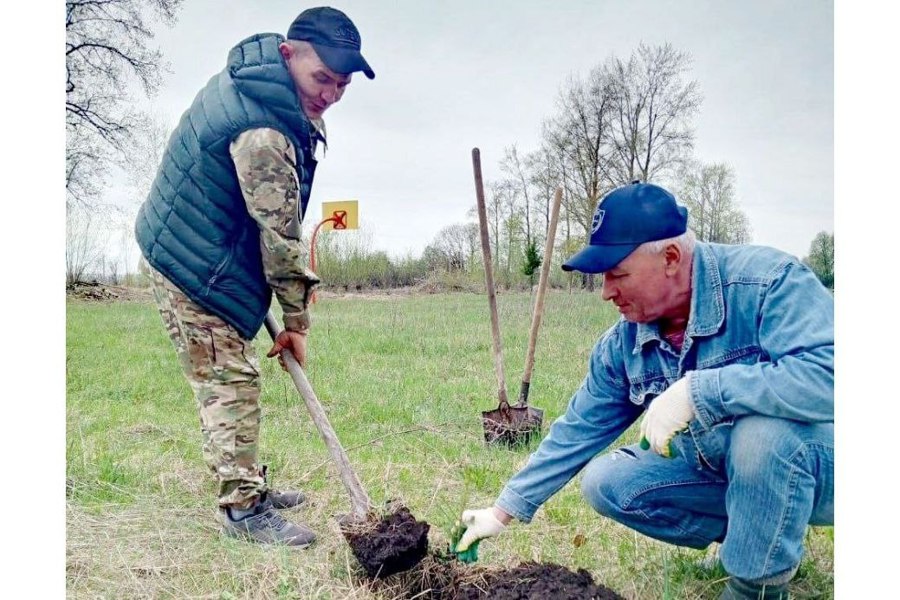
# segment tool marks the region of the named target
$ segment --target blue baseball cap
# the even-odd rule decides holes
[[[299,14],[289,27],[286,39],[307,41],[312,45],[320,59],[329,69],[339,74],[349,74],[360,70],[370,79],[374,79],[375,74],[361,53],[361,37],[356,27],[345,13],[330,7],[316,7],[305,10]]]
[[[612,269],[643,243],[675,237],[684,233],[687,229],[688,210],[676,204],[675,196],[660,186],[637,181],[613,190],[600,201],[593,216],[591,234],[588,246],[569,258],[562,266],[563,271],[579,271],[585,273],[601,273]]]

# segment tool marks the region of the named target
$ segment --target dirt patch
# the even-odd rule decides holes
[[[375,521],[346,526],[342,526],[342,532],[347,540],[355,557],[371,578],[381,578],[410,569],[420,562],[427,554],[429,524],[415,519],[406,507],[401,507]]]
[[[452,597],[453,600],[533,600],[553,598],[608,600],[625,600],[621,595],[599,584],[595,584],[591,575],[583,569],[573,572],[559,565],[528,562],[509,570],[484,574],[482,581],[464,584],[460,586]]]
[[[148,288],[142,288],[102,284],[96,281],[89,282],[75,282],[66,284],[66,294],[67,298],[86,301],[103,302],[138,301],[143,303],[152,299],[152,291]]]
[[[583,569],[573,572],[559,565],[548,563],[526,562],[510,569],[466,566],[446,555],[434,554],[429,556],[414,569],[377,582],[376,590],[392,598],[439,600],[540,600],[562,598],[577,600],[625,600],[620,594],[595,582],[589,573]]]

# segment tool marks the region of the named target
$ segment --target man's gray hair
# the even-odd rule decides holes
[[[672,243],[677,244],[683,252],[689,253],[693,252],[696,240],[695,234],[692,230],[688,229],[684,233],[675,237],[647,242],[640,245],[635,251],[650,254],[657,254],[662,253],[666,246]]]

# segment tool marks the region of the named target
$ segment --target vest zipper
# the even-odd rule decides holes
[[[212,275],[209,279],[207,283],[207,288],[210,288],[217,280],[221,274],[230,262],[233,256],[233,248],[231,248],[224,258],[220,262],[216,267]]]

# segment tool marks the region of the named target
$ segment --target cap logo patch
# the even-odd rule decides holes
[[[345,26],[339,26],[334,33],[334,37],[339,40],[351,43],[357,45],[360,43],[360,37],[358,33],[355,29]]]
[[[591,233],[593,234],[597,232],[601,225],[606,211],[598,208],[593,217],[592,222],[592,229]]]

